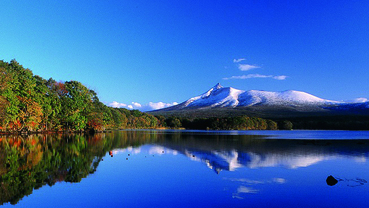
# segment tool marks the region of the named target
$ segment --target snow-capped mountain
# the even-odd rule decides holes
[[[201,95],[191,98],[186,101],[175,106],[171,107],[172,109],[199,108],[229,107],[235,108],[236,107],[247,107],[257,105],[315,105],[338,104],[343,103],[341,102],[323,99],[312,95],[305,92],[299,91],[290,90],[279,92],[264,91],[258,90],[250,90],[248,91],[240,90],[230,87],[222,87],[219,83],[213,87],[209,90]]]
[[[292,90],[277,92],[257,90],[241,90],[230,87],[222,87],[219,83],[199,96],[193,97],[177,105],[150,112],[155,115],[173,115],[186,116],[190,115],[207,116],[229,116],[246,115],[260,117],[280,117],[303,116],[319,116],[324,114],[325,116],[334,115],[369,115],[369,103],[367,100],[355,102],[350,102],[336,101],[320,98],[305,92]],[[197,112],[188,114],[189,111]]]

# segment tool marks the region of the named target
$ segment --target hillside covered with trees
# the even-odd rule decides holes
[[[0,132],[24,132],[57,131],[78,131],[93,130],[100,131],[109,128],[156,128],[161,126],[158,120],[154,116],[135,110],[130,111],[126,109],[108,107],[99,101],[96,93],[77,81],[56,81],[51,78],[47,80],[39,76],[33,74],[31,70],[25,68],[16,61],[13,60],[8,63],[0,60]]]

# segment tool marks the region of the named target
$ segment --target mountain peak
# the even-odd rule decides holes
[[[224,87],[219,84],[221,83],[217,83],[216,85],[200,96],[203,98],[209,97],[212,93],[213,92],[218,90]]]
[[[219,83],[218,83],[211,89],[219,89],[224,87]]]

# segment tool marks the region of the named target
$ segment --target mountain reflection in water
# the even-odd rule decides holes
[[[307,140],[265,139],[265,137],[256,135],[236,135],[232,136],[232,142],[229,142],[230,137],[227,135],[204,135],[203,134],[183,134],[180,140],[169,138],[157,143],[167,148],[178,151],[193,160],[203,162],[217,173],[222,170],[233,171],[241,167],[253,168],[272,167],[280,166],[291,169],[313,165],[321,161],[343,157],[352,159],[356,161],[366,161],[369,156],[369,140]]]
[[[0,205],[9,202],[14,205],[25,196],[32,194],[34,189],[38,189],[46,185],[52,186],[61,181],[73,183],[77,183],[90,174],[95,173],[104,156],[108,153],[111,157],[118,153],[129,149],[132,154],[139,153],[141,145],[150,145],[147,154],[151,156],[157,154],[181,154],[187,156],[191,160],[201,162],[205,165],[219,174],[222,170],[233,171],[243,167],[253,169],[268,167],[281,167],[292,169],[309,166],[325,160],[340,158],[346,158],[358,161],[366,161],[369,154],[369,140],[296,140],[268,139],[264,136],[256,135],[233,135],[210,133],[197,131],[193,132],[183,131],[157,131],[153,130],[137,131],[116,131],[104,134],[86,135],[73,134],[67,135],[31,135],[27,137],[15,136],[0,136]],[[240,187],[239,193],[256,193],[256,191],[246,187]],[[281,181],[278,178],[272,180]]]

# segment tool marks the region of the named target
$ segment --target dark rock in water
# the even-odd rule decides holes
[[[326,181],[327,185],[332,186],[338,183],[338,180],[336,179],[331,175],[327,177]]]

